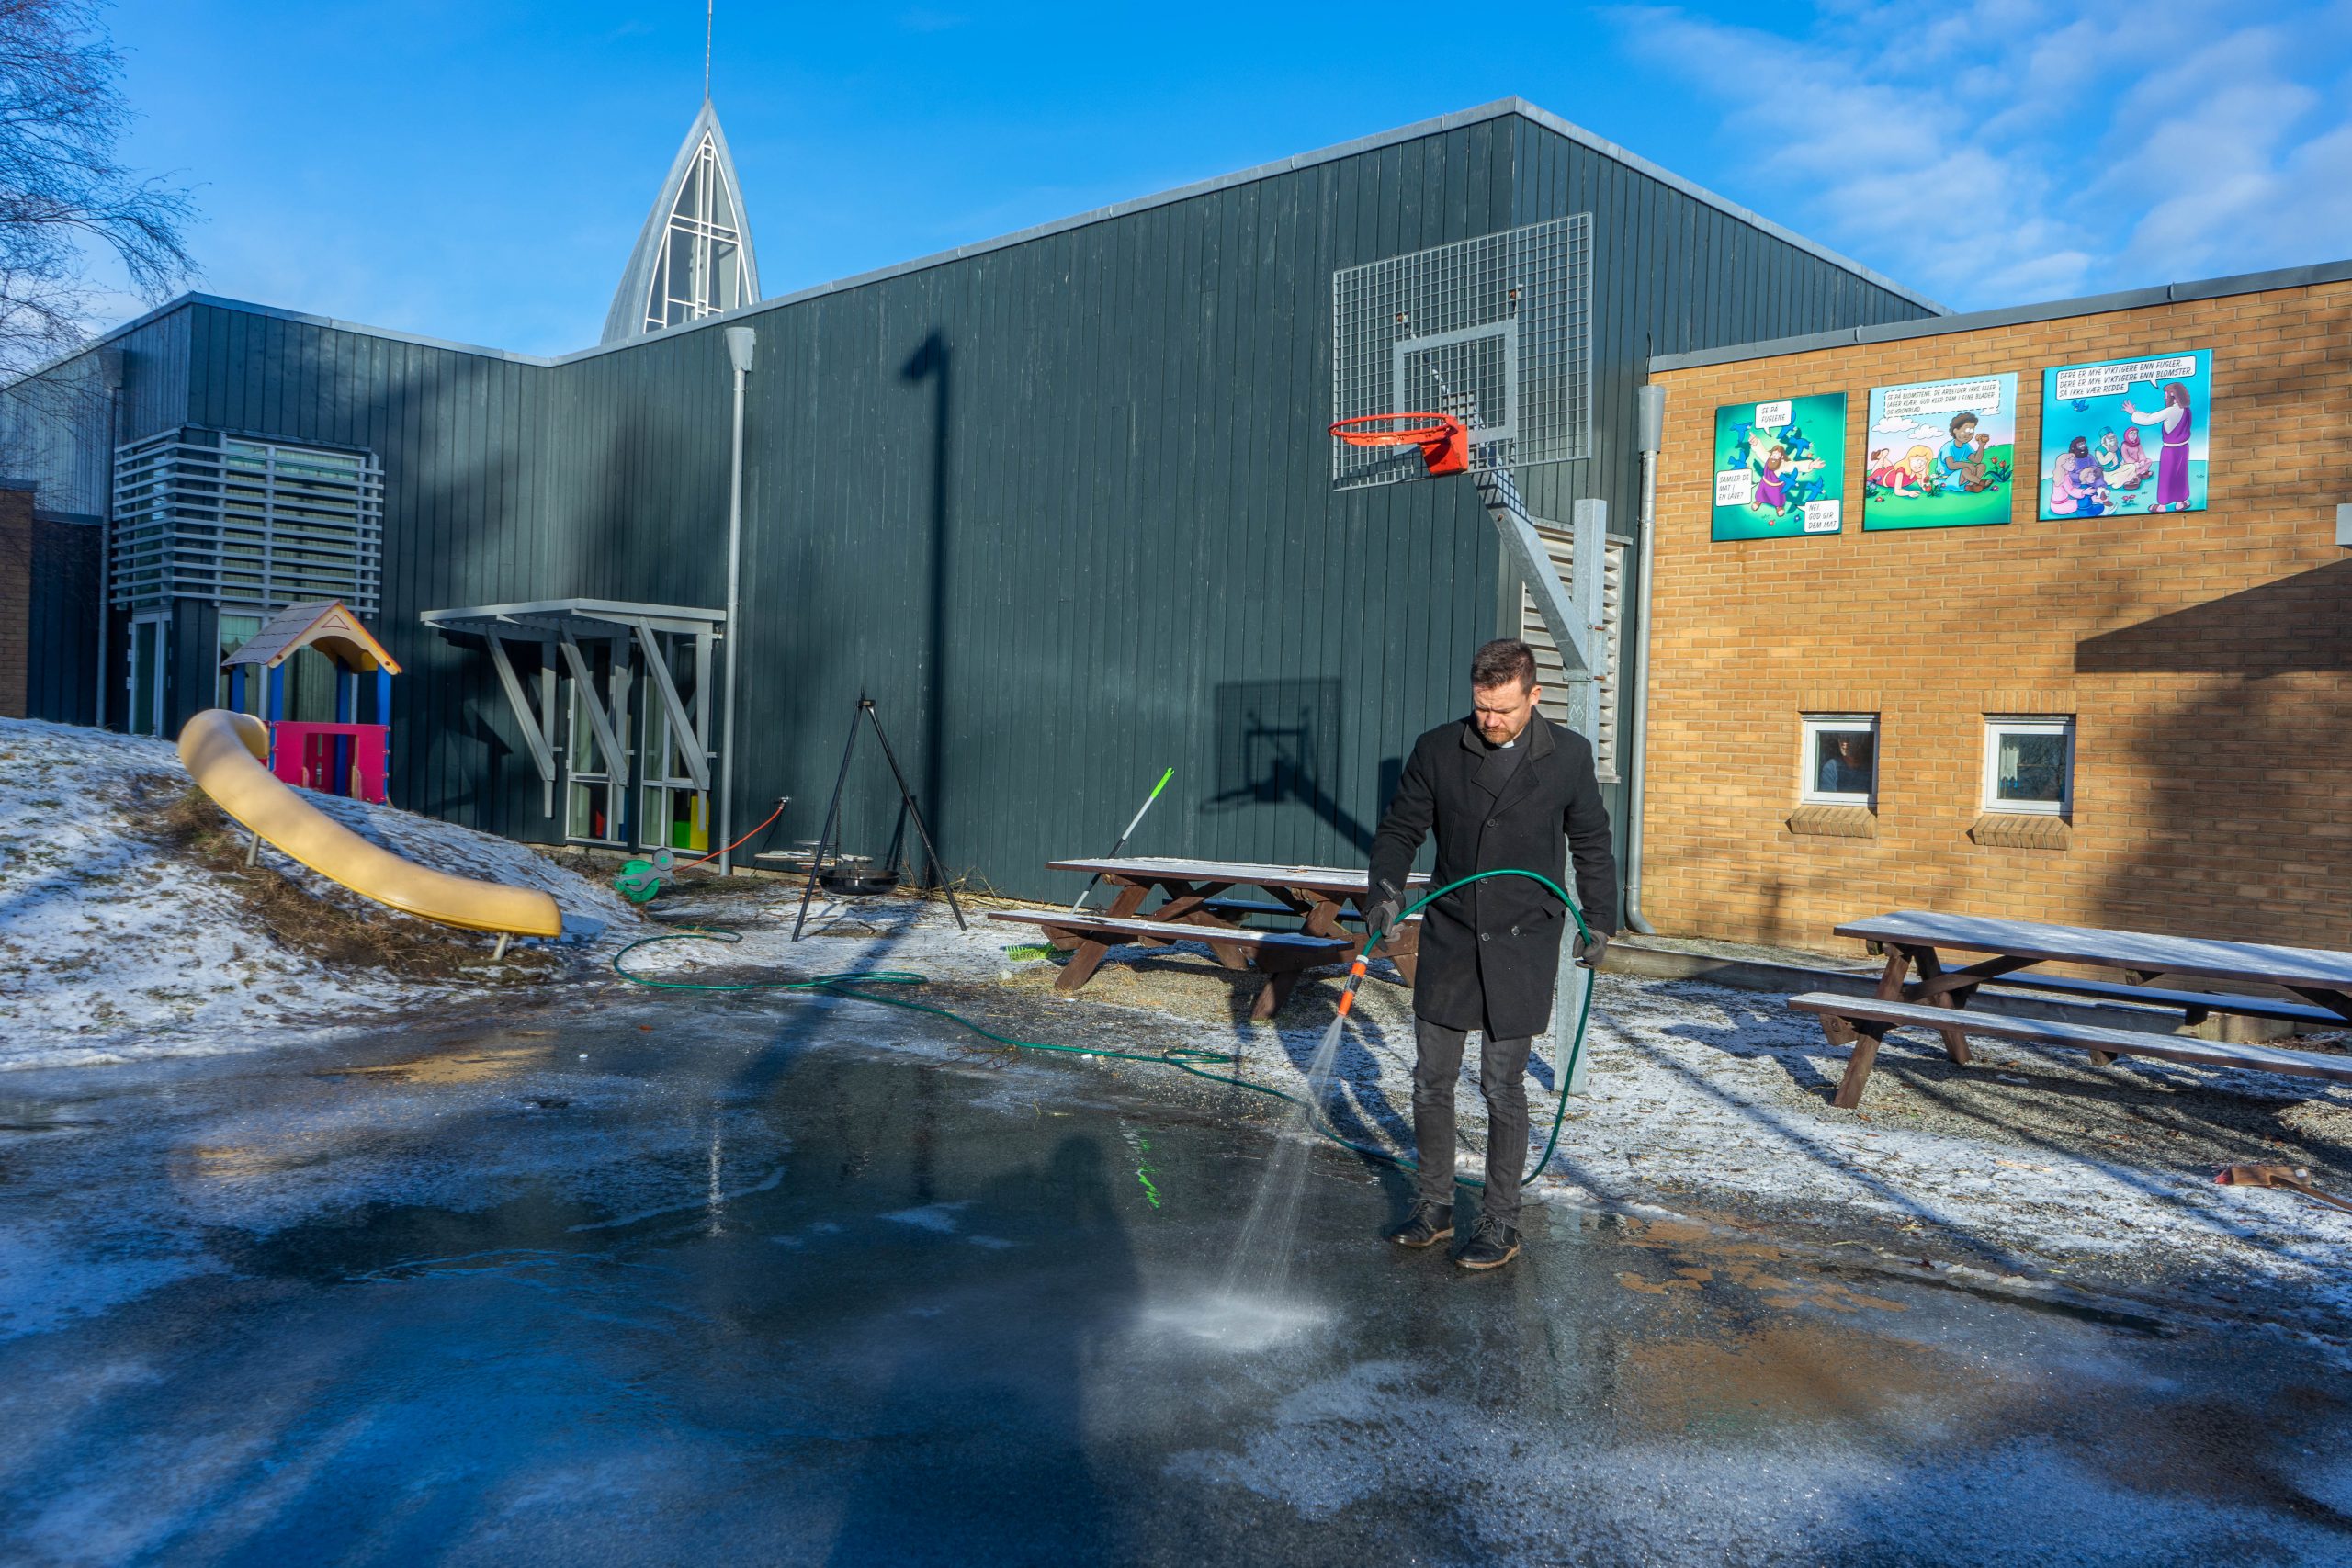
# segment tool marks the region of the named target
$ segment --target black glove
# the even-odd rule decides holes
[[[1367,935],[1374,939],[1385,939],[1401,918],[1404,902],[1403,896],[1385,881],[1378,885],[1383,897],[1367,910],[1365,915]]]
[[[1576,962],[1589,968],[1599,970],[1610,939],[1608,934],[1595,931],[1588,936],[1580,934],[1577,944]]]

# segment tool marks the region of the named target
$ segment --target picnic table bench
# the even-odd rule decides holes
[[[2352,1057],[2261,1045],[2232,1043],[2100,1026],[1980,1011],[1969,1014],[1968,1034],[2086,1050],[2095,1064],[2105,1066],[2120,1056],[2135,1055],[2211,1066],[2244,1067],[2352,1083]],[[1832,1103],[1843,1109],[1855,1109],[1874,1062],[1877,1047],[1891,1028],[1909,1026],[1946,1032],[1950,1010],[1934,1005],[1858,998],[1836,993],[1809,993],[1791,998],[1791,1008],[1818,1014],[1829,1040],[1850,1048],[1849,1066]]]
[[[1343,928],[1362,923],[1370,897],[1368,871],[1329,867],[1147,857],[1052,862],[1048,868],[1100,877],[1114,889],[1108,907],[1100,910],[996,912],[992,919],[1037,926],[1072,957],[1057,981],[1057,990],[1075,991],[1091,980],[1112,946],[1161,947],[1182,942],[1205,943],[1222,967],[1258,970],[1270,977],[1253,1006],[1252,1017],[1270,1017],[1295,988],[1300,971],[1350,956],[1363,940]],[[1394,963],[1408,982],[1414,977],[1419,927],[1411,919],[1373,951]],[[1295,930],[1267,930],[1241,924],[1244,919],[1269,916],[1296,919]],[[1233,896],[1236,888],[1261,890],[1264,898]],[[1426,889],[1429,877],[1416,874],[1410,886]]]
[[[1836,933],[1879,944],[1888,955],[1874,998],[1811,993],[1792,998],[1791,1007],[1817,1015],[1830,1042],[1851,1049],[1848,1068],[1833,1102],[1845,1109],[1857,1105],[1884,1033],[1894,1027],[1933,1028],[1954,1063],[1968,1065],[1968,1033],[2083,1048],[2101,1066],[2125,1055],[2304,1074],[2352,1082],[2352,1057],[1973,1012],[1963,1025],[1954,1019],[1989,984],[2118,999],[2144,1000],[2190,1017],[2228,1014],[2352,1025],[2352,953],[1913,910],[1839,924]],[[2271,987],[2298,1000],[2206,989],[2158,988],[2147,984],[2165,976]],[[2023,972],[2051,962],[2122,971],[2130,985]],[[1950,952],[1986,955],[1960,968],[1947,968],[1941,954]]]
[[[1185,924],[1145,919],[1122,919],[1084,911],[994,911],[991,919],[1039,926],[1057,946],[1073,953],[1056,981],[1057,991],[1076,991],[1091,979],[1112,946],[1125,944],[1161,948],[1179,942],[1204,942],[1222,966],[1232,969],[1253,968],[1268,976],[1268,982],[1252,1004],[1251,1017],[1268,1019],[1288,998],[1303,970],[1343,960],[1356,946],[1352,941],[1315,937],[1297,933]]]

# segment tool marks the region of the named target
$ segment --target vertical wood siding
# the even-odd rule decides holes
[[[1329,490],[1329,276],[1335,269],[1577,211],[1594,213],[1594,457],[1530,476],[1536,510],[1564,521],[1577,495],[1607,497],[1615,531],[1630,533],[1638,495],[1631,402],[1648,354],[1921,313],[1916,305],[1515,116],[1472,124],[739,317],[760,334],[748,398],[738,822],[756,821],[777,794],[796,797],[774,843],[815,836],[857,694],[872,694],[951,870],[1009,894],[1069,897],[1076,886],[1043,863],[1103,850],[1164,766],[1177,773],[1136,842],[1148,852],[1360,864],[1400,760],[1418,732],[1461,711],[1468,653],[1517,616],[1492,528],[1469,485],[1410,485],[1335,495]],[[186,397],[157,418],[376,452],[386,477],[384,639],[409,671],[395,685],[392,794],[403,805],[526,840],[558,836],[486,656],[419,626],[426,608],[578,595],[709,606],[724,604],[731,377],[719,325],[688,328],[551,367],[199,303],[174,314]],[[865,741],[845,802],[845,846],[880,855],[899,826],[882,758]]]

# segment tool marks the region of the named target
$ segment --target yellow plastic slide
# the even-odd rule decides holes
[[[544,937],[560,935],[561,919],[556,900],[541,890],[458,877],[419,865],[358,836],[330,818],[266,770],[267,728],[260,719],[230,710],[202,710],[187,722],[178,740],[179,756],[196,784],[235,820],[308,868],[368,898],[430,920],[465,929]]]

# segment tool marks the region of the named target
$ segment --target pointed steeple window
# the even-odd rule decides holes
[[[726,142],[710,106],[706,103],[674,164],[663,194],[648,220],[606,323],[605,342],[655,332],[737,308],[760,299],[756,268]]]
[[[732,309],[748,297],[746,267],[727,180],[713,140],[703,137],[671,209],[662,261],[650,285],[642,330],[656,331]]]

